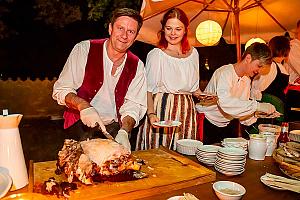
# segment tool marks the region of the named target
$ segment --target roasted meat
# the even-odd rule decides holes
[[[59,198],[59,197],[63,196],[67,198],[71,197],[70,196],[70,191],[75,190],[77,189],[77,185],[74,183],[62,182],[60,183],[54,180],[56,179],[52,177],[47,180],[49,181],[45,181],[42,186],[40,191],[42,194],[46,194],[55,195]]]
[[[85,184],[91,184],[95,181],[123,181],[132,180],[145,177],[146,175],[140,171],[140,165],[136,162],[134,162],[129,151],[121,145],[111,140],[105,139],[93,139],[79,142],[71,139],[66,139],[63,148],[58,154],[57,168],[56,173],[59,174],[63,172],[67,175],[69,184],[70,183],[77,179]]]

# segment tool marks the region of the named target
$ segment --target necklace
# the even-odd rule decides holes
[[[182,53],[177,50],[165,49],[165,52],[170,55],[173,56],[178,57],[182,55]]]

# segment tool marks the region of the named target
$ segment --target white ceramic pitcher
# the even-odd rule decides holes
[[[28,176],[24,156],[18,127],[20,122],[23,115],[19,114],[12,114],[10,115],[0,115],[0,167],[3,167],[7,169],[13,181],[12,190],[20,189],[28,184]]]
[[[255,160],[264,160],[267,150],[268,146],[267,142],[267,138],[264,135],[260,134],[252,134],[251,133],[248,147],[249,153],[249,158]]]

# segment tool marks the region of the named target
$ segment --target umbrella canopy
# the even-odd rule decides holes
[[[300,0],[223,0],[144,0],[141,10],[141,15],[143,16],[144,22],[137,39],[143,42],[155,45],[158,41],[157,34],[161,27],[160,22],[164,13],[170,8],[177,7],[183,10],[187,15],[191,21],[189,29],[189,40],[191,45],[196,46],[202,46],[202,44],[198,42],[195,36],[195,31],[199,23],[206,20],[213,20],[217,22],[222,26],[223,36],[227,43],[232,43],[237,44],[237,56],[239,60],[241,54],[240,45],[241,43],[245,43],[250,39],[254,37],[259,37],[267,41],[277,35],[282,35],[288,31],[293,38],[295,29],[297,22],[300,18],[298,14],[300,6]]]

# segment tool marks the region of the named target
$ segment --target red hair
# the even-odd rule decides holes
[[[185,33],[181,41],[181,46],[182,52],[183,54],[187,53],[190,49],[190,46],[187,37],[188,28],[189,24],[189,20],[186,14],[181,9],[177,8],[172,8],[164,14],[163,18],[161,21],[162,28],[161,29],[158,33],[159,42],[158,43],[158,47],[166,49],[168,45],[167,39],[166,41],[165,36],[164,29],[167,21],[172,18],[176,18],[181,21],[184,25],[185,29]]]

